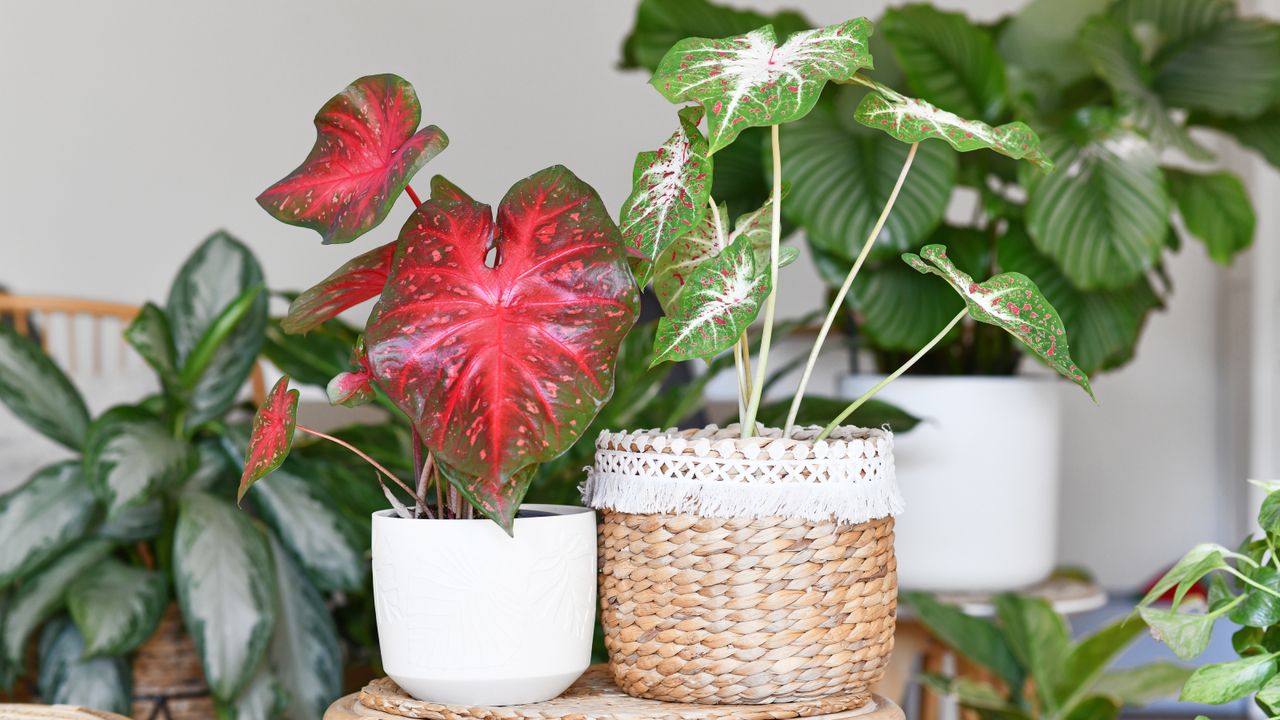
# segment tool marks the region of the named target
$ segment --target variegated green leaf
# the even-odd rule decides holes
[[[26,578],[5,605],[0,632],[5,657],[13,666],[21,667],[25,659],[25,650],[28,639],[38,626],[62,606],[66,590],[71,583],[102,560],[110,550],[110,544],[105,541],[95,540],[78,544],[34,574]]]
[[[1099,678],[1093,687],[1092,692],[1114,698],[1126,705],[1136,707],[1144,707],[1158,700],[1175,697],[1194,669],[1171,662],[1155,662],[1146,665],[1109,672]],[[1135,620],[1130,624],[1138,624]]]
[[[163,529],[165,518],[164,502],[162,498],[155,498],[145,503],[122,508],[113,516],[105,520],[96,530],[96,536],[120,542],[133,542],[151,539],[157,537]]]
[[[973,319],[999,327],[1010,333],[1057,371],[1080,386],[1093,397],[1087,376],[1078,369],[1069,354],[1066,332],[1058,313],[1043,296],[1034,282],[1024,275],[1014,272],[1001,273],[982,283],[975,282],[973,278],[960,270],[947,258],[945,245],[927,245],[918,254],[903,253],[904,260],[919,272],[936,274],[943,278],[964,298]]]
[[[192,467],[193,454],[187,443],[174,437],[158,418],[138,407],[122,406],[110,410],[95,421],[89,431],[83,460],[86,480],[108,510],[108,515],[114,515],[127,506],[144,503],[166,488],[174,487],[186,478]]]
[[[673,45],[659,64],[651,82],[671,102],[699,101],[707,111],[711,153],[731,144],[738,133],[747,127],[774,125],[800,119],[812,109],[828,80],[848,80],[861,68],[872,66],[868,42],[872,24],[863,17],[823,28],[795,33],[779,47],[772,25],[767,25],[745,34],[722,39],[688,38]]]
[[[183,496],[174,533],[173,554],[173,577],[184,622],[199,651],[207,682],[216,699],[225,703],[233,701],[250,683],[265,652],[275,619],[275,587],[270,553],[263,535],[234,505],[208,494],[193,492]]]
[[[749,238],[741,236],[716,257],[700,265],[691,276],[681,299],[679,313],[660,318],[652,364],[697,358],[708,358],[732,346],[756,317],[771,288],[769,273],[757,273]]]
[[[44,435],[73,450],[81,449],[90,420],[85,403],[70,380],[32,340],[18,333],[9,324],[0,324],[0,400],[21,420]]]
[[[0,497],[0,556],[0,588],[6,587],[16,579],[24,576],[82,537],[93,517],[96,504],[95,498],[83,480],[79,463],[71,461],[44,467],[21,486]]]
[[[68,610],[84,638],[84,656],[89,657],[127,654],[150,637],[158,624],[168,601],[165,579],[161,573],[125,564],[109,558],[72,584],[67,593]]]
[[[167,316],[162,309],[148,301],[124,331],[124,338],[157,374],[167,394],[180,398],[183,389],[179,376],[177,354]]]
[[[707,141],[697,127],[703,112],[700,108],[684,108],[679,113],[680,128],[656,151],[639,153],[635,162],[631,195],[623,205],[619,226],[625,245],[631,254],[650,263],[678,237],[692,229],[705,216],[712,180],[713,162],[708,153]]]
[[[270,545],[273,556],[277,590],[277,620],[268,652],[271,663],[290,699],[284,715],[292,720],[312,720],[322,716],[329,704],[342,694],[342,651],[336,627],[322,596],[308,581],[283,546],[273,540]],[[283,473],[277,473],[268,482],[258,485],[257,493],[279,480]]]
[[[994,127],[980,121],[968,120],[924,101],[913,98],[889,99],[874,91],[867,94],[859,105],[855,117],[861,124],[884,131],[902,142],[915,143],[931,138],[945,141],[958,151],[965,152],[981,149],[989,149],[1015,159],[1025,159],[1046,172],[1053,169],[1053,161],[1041,151],[1039,137],[1023,122],[1013,122]]]
[[[254,674],[250,683],[232,702],[214,701],[218,720],[272,720],[279,717],[287,699],[285,690],[272,672],[261,668]]]
[[[302,566],[310,579],[323,591],[350,591],[359,589],[363,585],[368,566],[337,507],[314,480],[303,476],[307,466],[289,464],[255,484],[250,498],[283,543]]]
[[[42,701],[49,704],[70,705],[127,715],[132,713],[131,672],[123,657],[100,657],[91,659],[84,656],[84,641],[75,624],[65,617],[60,617],[46,625],[39,644],[39,660],[38,689]]]

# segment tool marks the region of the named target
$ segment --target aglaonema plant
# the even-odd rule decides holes
[[[352,406],[382,397],[401,412],[412,428],[415,476],[404,481],[355,447],[350,446],[413,500],[399,508],[401,514],[440,518],[471,518],[474,509],[511,532],[518,508],[539,464],[557,458],[583,434],[611,395],[618,347],[637,316],[638,294],[624,256],[622,236],[593,189],[564,167],[552,166],[514,183],[495,211],[440,176],[432,179],[430,197],[422,201],[408,184],[414,173],[448,143],[445,134],[433,125],[420,129],[421,109],[413,86],[393,74],[360,78],[320,109],[315,147],[301,166],[259,196],[260,205],[281,221],[317,230],[326,243],[348,243],[383,222],[402,191],[417,205],[395,240],[355,258],[294,300],[281,328],[289,333],[307,332],[356,304],[378,298],[361,338],[354,347],[352,369],[329,382],[330,401]],[[334,440],[297,422],[297,396],[284,377],[257,413],[240,493],[279,466],[289,451],[295,430]]]
[[[795,256],[781,245],[785,176],[780,126],[803,118],[814,107],[828,82],[862,86],[869,90],[852,115],[854,120],[910,145],[895,184],[858,257],[835,296],[805,366],[782,427],[785,436],[793,432],[817,356],[863,263],[876,243],[905,182],[920,143],[935,138],[960,151],[991,150],[1048,171],[1053,167],[1034,132],[1021,121],[992,127],[904,95],[861,74],[873,66],[868,44],[873,25],[864,18],[796,33],[780,44],[770,24],[745,34],[721,39],[687,38],[673,45],[659,62],[650,83],[672,103],[696,103],[678,110],[678,129],[659,149],[637,156],[632,193],[624,205],[620,223],[640,286],[650,282],[665,311],[657,332],[653,363],[711,357],[727,351],[734,353],[743,438],[756,433],[771,346],[779,270]],[[979,282],[959,268],[941,244],[901,256],[915,271],[941,276],[963,299],[966,305],[912,358],[830,420],[817,437],[824,438],[887,384],[907,370],[966,318],[1005,330],[1048,365],[1092,395],[1088,379],[1071,360],[1062,319],[1029,277],[1009,271]],[[711,196],[717,152],[729,148],[744,129],[766,126],[770,131],[771,194],[764,206],[729,223],[727,210]],[[753,371],[745,330],[761,318],[762,335]]]

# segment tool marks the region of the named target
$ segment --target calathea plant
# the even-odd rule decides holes
[[[232,502],[243,431],[227,419],[261,349],[268,310],[262,271],[247,247],[223,232],[208,238],[181,267],[165,305],[145,304],[124,336],[157,374],[162,392],[132,405],[117,406],[92,419],[72,382],[32,340],[0,325],[0,400],[30,425],[79,455],[46,467],[0,500],[0,677],[6,685],[24,672],[28,645],[41,626],[38,692],[46,702],[68,702],[132,715],[130,657],[152,634],[166,609],[176,598],[184,624],[200,654],[205,676],[220,716],[316,718],[341,691],[342,648],[325,600],[330,592],[361,590],[367,574],[362,549],[323,488],[298,481],[296,473],[282,473],[257,487],[248,500],[262,521],[251,521]]]
[[[430,197],[422,202],[408,184],[414,173],[448,143],[445,134],[433,125],[419,129],[421,111],[414,87],[394,74],[360,78],[327,103],[316,116],[317,140],[305,163],[259,196],[260,205],[281,221],[317,230],[326,243],[349,242],[383,222],[402,191],[417,205],[394,240],[356,258],[295,299],[282,326],[286,332],[304,333],[362,301],[378,298],[361,340],[353,348],[353,369],[334,378],[329,387],[332,402],[353,406],[383,396],[407,418],[414,435],[415,477],[404,482],[367,455],[381,476],[398,483],[419,517],[471,518],[473,508],[511,532],[518,507],[539,464],[557,458],[581,436],[612,392],[614,365],[620,343],[636,318],[639,297],[624,259],[620,235],[594,190],[561,165],[547,168],[515,183],[494,212],[442,177],[432,179]],[[297,392],[288,390],[287,376],[275,387],[257,415],[240,493],[281,465],[296,430],[326,437],[296,423]]]
[[[796,32],[780,44],[771,25],[734,37],[719,39],[687,38],[676,43],[658,61],[651,83],[673,103],[697,103],[678,112],[678,129],[658,150],[637,156],[632,193],[622,209],[621,226],[641,287],[650,281],[665,311],[656,336],[654,363],[710,357],[732,349],[737,372],[743,437],[755,434],[771,342],[779,269],[795,256],[781,248],[785,156],[780,127],[806,117],[830,81],[868,90],[849,118],[909,145],[892,190],[832,302],[784,422],[784,436],[792,433],[816,358],[857,275],[880,236],[924,140],[937,139],[962,152],[986,148],[1046,171],[1053,167],[1032,130],[1020,121],[993,127],[902,94],[860,73],[873,64],[868,45],[873,26],[864,18],[818,29]],[[1008,271],[979,283],[961,268],[970,265],[963,245],[951,256],[943,245],[933,244],[901,256],[912,270],[941,277],[964,301],[964,306],[898,370],[827,422],[820,440],[952,332],[965,318],[1005,330],[1049,365],[1091,394],[1087,377],[1070,358],[1062,319],[1028,277]],[[727,209],[712,197],[717,153],[727,150],[745,130],[755,127],[770,128],[771,190],[766,203],[730,224]],[[758,358],[752,371],[745,330],[760,315],[764,320]],[[706,135],[698,127],[705,118]]]

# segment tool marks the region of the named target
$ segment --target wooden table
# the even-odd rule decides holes
[[[122,716],[112,713],[67,705],[7,704],[0,703],[0,720],[128,720]]]

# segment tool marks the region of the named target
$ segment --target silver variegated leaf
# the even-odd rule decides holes
[[[81,449],[90,420],[84,401],[68,378],[36,344],[7,324],[0,324],[0,400],[21,420],[48,437],[73,450]]]
[[[260,668],[254,675],[250,683],[233,701],[223,702],[214,700],[219,720],[273,720],[280,717],[280,712],[285,702],[284,689],[271,671]]]
[[[174,487],[186,478],[192,467],[193,453],[186,442],[177,438],[157,417],[138,407],[122,406],[110,410],[96,420],[90,428],[83,459],[86,480],[112,516],[129,506],[145,503],[163,489]]]
[[[64,462],[41,469],[21,486],[0,497],[0,581],[0,589],[35,569],[81,537],[93,518],[96,501],[83,479],[78,462]]]
[[[771,288],[770,274],[757,272],[749,238],[741,236],[717,256],[701,264],[692,275],[680,301],[679,312],[660,318],[655,345],[655,357],[651,364],[696,358],[708,358],[732,346],[756,317]]]
[[[364,582],[368,566],[331,498],[327,497],[317,484],[296,474],[302,467],[287,464],[255,484],[249,496],[278,537],[302,566],[309,578],[323,591],[348,591],[360,589]]]
[[[233,505],[209,494],[192,492],[182,498],[174,534],[173,555],[173,577],[184,622],[200,653],[207,682],[216,699],[224,703],[232,702],[250,683],[265,653],[274,623],[275,588],[270,554],[263,534]]]
[[[861,68],[872,66],[868,43],[872,24],[863,17],[827,27],[795,33],[779,47],[773,27],[768,25],[745,34],[722,39],[688,38],[673,45],[658,65],[651,82],[671,102],[699,101],[706,110],[711,154],[725,147],[745,128],[780,124],[801,118],[812,109],[827,82],[848,80]]]
[[[293,720],[312,720],[323,715],[325,710],[342,692],[342,650],[335,625],[323,598],[310,583],[281,544],[272,539],[271,546],[275,571],[277,592],[277,618],[268,657],[290,699],[284,714]],[[272,482],[283,473],[276,473],[268,482]],[[258,492],[267,484],[261,483]]]
[[[108,559],[74,582],[67,590],[67,607],[84,639],[84,657],[126,654],[151,637],[169,601],[164,577],[161,573],[125,564],[115,559]]]
[[[59,617],[46,625],[39,644],[39,659],[38,688],[41,699],[48,704],[70,705],[127,715],[132,713],[131,672],[123,657],[86,658],[83,654],[84,646],[83,639],[75,624],[65,617]]]
[[[5,659],[14,666],[22,668],[27,641],[36,628],[62,606],[66,590],[71,583],[102,560],[110,550],[110,544],[105,541],[95,540],[78,544],[33,575],[25,578],[21,586],[12,595],[5,606],[0,631]]]
[[[127,506],[99,525],[96,531],[96,536],[120,542],[133,542],[151,539],[157,537],[163,529],[165,518],[164,500],[159,497],[142,504]]]

